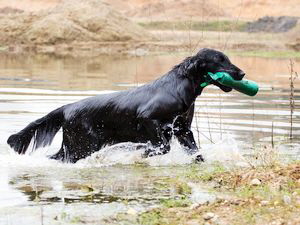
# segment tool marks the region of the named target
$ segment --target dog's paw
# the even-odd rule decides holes
[[[195,163],[200,163],[204,162],[204,159],[202,155],[200,154],[198,154],[195,158],[195,160],[194,158]]]
[[[141,155],[142,158],[148,158],[150,156],[145,152],[144,151]]]
[[[155,152],[155,150],[151,149],[147,149],[142,153],[141,157],[142,155],[142,158],[146,158],[151,157],[155,155],[156,155]]]

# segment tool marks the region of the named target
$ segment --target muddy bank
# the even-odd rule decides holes
[[[15,14],[0,14],[0,28],[4,31],[0,35],[1,45],[15,44],[34,44],[53,45],[61,43],[67,43],[94,41],[134,41],[151,40],[151,35],[142,28],[132,22],[123,16],[107,4],[100,1],[94,0],[83,1],[81,0],[65,0],[52,9],[30,13],[27,12]]]
[[[8,44],[0,47],[0,52],[12,54],[26,53],[34,54],[38,53],[49,54],[57,56],[87,56],[87,57],[103,55],[117,55],[140,56],[158,54],[167,54],[180,53],[189,54],[197,52],[200,48],[208,47],[218,49],[227,52],[234,52],[238,55],[262,56],[282,58],[291,57],[300,57],[299,52],[291,51],[285,44],[288,40],[284,34],[253,33],[239,32],[220,32],[208,31],[204,32],[198,31],[155,31],[150,30],[149,32],[158,40],[154,41],[93,41],[79,42],[75,41],[70,43],[42,44],[33,43],[25,44]],[[267,41],[271,39],[273,41]]]
[[[300,23],[298,23],[296,27],[288,33],[289,40],[287,44],[285,45],[289,48],[295,51],[296,51],[300,52]]]
[[[180,198],[174,199],[166,204],[164,201],[160,207],[141,213],[134,215],[129,215],[129,213],[121,213],[107,221],[117,225],[120,221],[132,224],[299,224],[300,200],[300,164],[297,162],[287,165],[278,165],[274,164],[266,167],[247,168],[232,169],[228,170],[221,166],[217,166],[210,170],[199,170],[199,168],[187,169],[185,176],[186,182],[194,182],[192,186],[199,185],[199,187],[205,187],[205,185],[210,184],[210,195],[216,195],[215,199],[212,201],[193,203],[193,198],[189,198],[189,202],[184,198]],[[196,194],[192,191],[192,196]]]

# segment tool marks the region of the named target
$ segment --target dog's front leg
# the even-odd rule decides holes
[[[196,144],[196,142],[193,135],[192,131],[188,129],[184,129],[179,132],[178,131],[174,133],[178,140],[181,145],[183,146],[187,153],[191,155],[197,152],[198,152],[198,148]]]
[[[162,127],[161,123],[157,120],[145,120],[142,122],[143,126],[142,124],[143,129],[145,129],[148,135],[151,145],[149,146],[148,147],[143,155],[143,157],[150,157],[152,156],[165,154],[169,152],[170,150],[170,137],[166,135],[165,134],[162,128]]]
[[[191,120],[190,116],[184,116],[186,115],[182,116],[178,116],[175,120],[173,124],[173,131],[175,136],[178,140],[180,144],[184,147],[184,149],[188,154],[192,155],[198,152],[199,151],[193,134],[191,130]],[[204,160],[201,154],[198,154],[195,160],[198,162],[204,161]]]
[[[184,150],[189,154],[191,155],[196,153],[200,151],[199,150],[196,144],[193,134],[191,130],[186,130],[176,134],[175,135],[182,146],[184,146]],[[203,156],[202,155],[198,153],[195,158],[195,161],[198,162],[203,162],[204,160]]]
[[[188,112],[187,115],[181,115],[176,117],[173,123],[173,132],[176,137],[181,145],[184,146],[187,153],[192,155],[198,151],[198,148],[192,132],[191,130],[191,126],[192,118],[189,117],[194,115],[192,113],[190,116]]]

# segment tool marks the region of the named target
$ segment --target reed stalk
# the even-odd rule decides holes
[[[295,70],[294,72],[294,63],[292,59],[290,59],[290,78],[289,76],[290,84],[290,94],[289,98],[290,114],[290,130],[289,137],[291,141],[293,137],[293,116],[295,108],[295,101],[294,94],[295,90],[294,83],[297,78],[298,78],[298,74]]]

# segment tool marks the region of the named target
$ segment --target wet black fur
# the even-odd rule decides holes
[[[10,136],[7,142],[18,154],[25,154],[32,139],[34,144],[33,149],[50,145],[55,135],[62,126],[63,132],[63,140],[61,149],[50,158],[74,163],[80,159],[84,158],[99,150],[102,146],[124,142],[152,143],[144,153],[144,157],[167,153],[170,149],[170,141],[173,134],[185,148],[188,154],[192,154],[198,151],[191,129],[191,124],[193,117],[195,100],[201,93],[203,89],[199,86],[204,81],[204,75],[208,72],[227,71],[235,80],[241,80],[245,73],[231,63],[223,53],[212,49],[202,49],[196,55],[187,58],[162,77],[150,83],[134,89],[96,96],[63,106],[51,112],[47,115],[33,122],[16,134]],[[233,90],[215,82],[218,87],[227,92]]]

